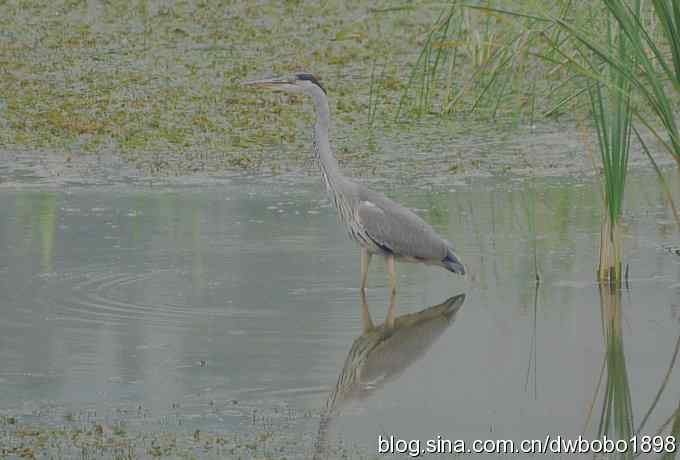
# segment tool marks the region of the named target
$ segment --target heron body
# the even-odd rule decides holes
[[[314,128],[314,154],[318,160],[324,182],[338,213],[339,219],[345,226],[350,238],[358,243],[361,248],[361,292],[365,295],[368,267],[373,255],[385,256],[390,282],[391,301],[387,319],[388,326],[394,322],[394,301],[396,290],[395,260],[440,266],[454,273],[465,275],[465,268],[456,255],[451,244],[437,234],[433,228],[413,212],[387,197],[351,180],[343,175],[332,151],[329,138],[330,118],[328,99],[325,90],[313,75],[299,72],[291,77],[248,81],[243,84],[265,89],[306,94],[314,100],[316,116]]]

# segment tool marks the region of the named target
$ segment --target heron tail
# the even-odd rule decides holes
[[[464,266],[453,251],[449,249],[446,256],[442,261],[442,265],[448,270],[454,273],[460,274],[461,275],[465,275],[465,270]]]

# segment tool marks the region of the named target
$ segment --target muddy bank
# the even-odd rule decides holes
[[[313,439],[300,431],[317,423],[318,416],[299,414],[276,407],[263,408],[239,407],[237,401],[213,402],[213,418],[226,409],[232,412],[250,412],[235,430],[197,428],[196,416],[183,415],[155,416],[146,408],[140,405],[98,411],[95,407],[73,411],[51,404],[34,405],[29,411],[0,412],[0,458],[107,459],[199,458],[204,459],[242,458],[295,459],[311,458]],[[345,458],[367,458],[354,449],[331,444],[329,454]]]
[[[369,131],[359,130],[360,139],[351,138],[353,131],[337,130],[335,137],[336,156],[346,173],[367,182],[416,183],[420,186],[454,184],[462,180],[498,175],[507,175],[519,178],[530,177],[588,175],[594,174],[593,160],[598,163],[595,139],[590,139],[590,152],[583,142],[582,135],[567,124],[548,124],[526,127],[512,128],[486,123],[443,123],[432,120],[432,124],[422,123],[406,126],[402,130],[390,129]],[[153,159],[130,161],[112,149],[95,152],[71,152],[64,150],[30,150],[23,147],[0,149],[0,187],[36,186],[140,184],[147,185],[166,183],[193,185],[209,185],[231,177],[247,175],[265,177],[294,175],[303,181],[317,181],[318,168],[311,155],[311,139],[303,143],[282,143],[268,146],[255,160],[236,166],[221,158],[209,157],[195,158],[171,154],[155,155]],[[651,169],[649,161],[639,149],[633,146],[630,159],[630,170]],[[658,149],[656,159],[660,165],[673,166],[672,158]],[[361,144],[358,153],[347,146]]]
[[[484,122],[433,116],[395,119],[412,67],[442,6],[437,2],[422,0],[397,8],[380,8],[360,1],[348,8],[344,2],[332,1],[319,5],[296,1],[225,5],[208,2],[145,2],[133,7],[125,1],[94,1],[65,3],[40,2],[28,9],[9,1],[0,4],[0,152],[5,163],[0,181],[13,183],[5,171],[30,166],[27,174],[56,182],[105,182],[119,174],[122,181],[140,177],[217,176],[244,171],[255,174],[306,173],[315,168],[309,166],[313,112],[309,103],[298,97],[255,93],[238,85],[242,79],[307,70],[318,75],[329,92],[334,128],[332,135],[339,160],[355,174],[393,178],[416,176],[425,181],[501,173],[524,175],[562,175],[587,172],[592,167],[573,119],[526,119],[500,110]],[[458,72],[463,83],[472,63],[462,58]]]

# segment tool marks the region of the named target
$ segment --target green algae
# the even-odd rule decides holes
[[[380,99],[373,105],[395,105],[403,67],[407,66],[438,5],[433,2],[420,2],[409,10],[373,11],[368,3],[348,5],[337,0],[320,5],[294,1],[251,4],[244,2],[141,2],[134,6],[119,0],[104,2],[95,0],[59,2],[0,2],[0,144],[6,149],[44,149],[67,154],[111,151],[148,171],[152,157],[161,155],[169,166],[160,168],[169,174],[185,172],[186,158],[203,157],[203,164],[190,160],[191,168],[208,172],[262,165],[269,151],[284,142],[288,152],[308,152],[308,129],[312,112],[300,109],[302,99],[273,95],[259,95],[243,90],[238,83],[248,77],[290,73],[304,68],[319,75],[331,90],[338,128],[353,132],[357,122],[366,120],[370,85],[381,84]],[[370,82],[370,66],[379,56],[385,67],[382,81]],[[351,150],[365,150],[365,141],[351,144]]]

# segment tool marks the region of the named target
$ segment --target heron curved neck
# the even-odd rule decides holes
[[[344,180],[336,159],[332,151],[329,138],[330,116],[328,101],[324,93],[320,89],[318,92],[314,92],[313,96],[316,114],[316,122],[314,126],[314,154],[318,158],[322,174],[329,189],[335,191],[340,182]]]

